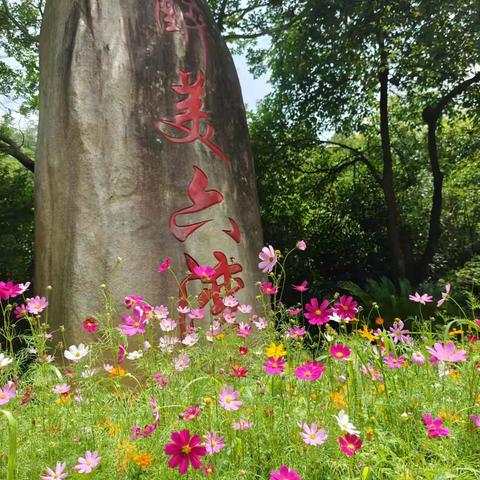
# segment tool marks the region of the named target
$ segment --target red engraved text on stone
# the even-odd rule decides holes
[[[203,98],[205,95],[205,76],[203,72],[199,70],[198,79],[191,84],[191,79],[192,73],[179,70],[179,76],[181,81],[181,85],[173,85],[172,88],[177,94],[187,96],[184,100],[179,101],[176,105],[177,114],[174,121],[165,119],[161,119],[155,122],[155,127],[158,132],[168,140],[175,143],[191,143],[195,141],[199,141],[209,148],[227,164],[229,161],[219,146],[214,143],[211,138],[215,133],[214,127],[210,123],[211,120],[209,114],[203,111]],[[175,136],[162,130],[162,125],[168,126],[172,131],[183,136]]]
[[[156,21],[159,28],[167,32],[179,32],[180,28],[177,23],[175,16],[176,12],[176,4],[175,0],[156,0],[155,13]],[[180,12],[181,15],[181,9]]]
[[[208,178],[204,172],[199,168],[194,165],[194,175],[188,187],[187,192],[188,196],[192,203],[189,207],[178,210],[171,215],[169,221],[169,227],[174,236],[180,241],[183,242],[196,230],[212,220],[210,219],[186,225],[177,225],[177,217],[188,214],[200,212],[214,205],[221,203],[224,199],[223,195],[215,189],[207,190],[208,184]]]
[[[228,230],[227,229],[221,230],[229,236],[238,244],[240,243],[241,236],[239,227],[237,223],[234,219],[230,218],[229,219],[230,223],[232,227],[232,229]]]

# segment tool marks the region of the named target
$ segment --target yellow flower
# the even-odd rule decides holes
[[[330,396],[331,399],[333,404],[336,408],[340,409],[347,406],[347,404],[344,397],[341,393],[337,392],[333,392]]]
[[[460,334],[463,334],[464,333],[463,330],[459,329],[454,329],[448,332],[448,334],[452,336]]]
[[[118,368],[112,368],[109,372],[111,376],[125,376],[126,370],[122,367],[119,366]]]
[[[139,467],[144,469],[148,468],[151,464],[153,460],[153,457],[147,453],[145,453],[141,452],[133,458],[134,463],[138,465]]]
[[[215,337],[216,340],[221,341],[225,336],[225,334],[221,333],[219,335],[218,333]]]
[[[266,350],[265,355],[269,358],[273,358],[276,360],[281,357],[285,356],[287,352],[286,351],[283,344],[278,344],[272,343]]]
[[[370,341],[375,341],[378,337],[373,334],[373,330],[369,330],[367,325],[365,324],[364,323],[362,330],[358,330],[356,331],[360,336],[369,340]]]

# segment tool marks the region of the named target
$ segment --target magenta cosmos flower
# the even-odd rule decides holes
[[[6,385],[5,385],[3,389],[0,389],[0,405],[6,404],[7,403],[16,396],[16,389],[15,385],[12,381],[8,381]]]
[[[321,305],[319,305],[317,298],[312,298],[309,303],[304,306],[308,313],[303,314],[307,318],[310,324],[317,325],[325,324],[329,322],[329,315],[335,310],[332,308],[328,308],[329,302],[327,299],[324,299]]]
[[[384,363],[391,369],[396,369],[401,368],[406,364],[406,360],[405,356],[401,356],[397,358],[395,357],[393,351],[389,356],[384,358]]]
[[[270,273],[274,267],[277,262],[278,258],[272,246],[270,245],[267,247],[263,247],[261,251],[258,256],[261,261],[259,262],[258,267],[264,273]]]
[[[117,326],[124,334],[128,336],[132,336],[138,333],[142,334],[145,333],[146,322],[147,324],[145,312],[139,307],[135,307],[133,310],[133,318],[130,316],[122,316],[122,324],[118,324]]]
[[[208,432],[205,436],[205,444],[206,450],[208,455],[212,455],[221,451],[225,447],[224,438],[223,436],[219,436],[214,432]]]
[[[287,331],[285,335],[287,338],[291,338],[299,340],[303,338],[303,337],[306,333],[306,329],[304,327],[300,327],[295,325]]]
[[[351,351],[349,347],[345,345],[338,343],[340,344],[335,344],[330,347],[330,352],[333,357],[339,360],[344,360],[350,357]]]
[[[190,464],[195,469],[199,469],[201,466],[201,461],[199,457],[206,456],[207,452],[206,448],[202,445],[200,445],[201,439],[197,434],[191,436],[189,429],[186,429],[178,432],[172,432],[171,437],[172,443],[166,443],[164,451],[165,455],[170,455],[172,456],[168,462],[168,466],[171,468],[178,468],[180,474],[186,474]]]
[[[363,442],[360,438],[355,435],[346,433],[343,437],[339,437],[338,440],[341,449],[348,457],[352,457],[362,446]]]
[[[442,427],[443,421],[441,418],[433,418],[432,414],[428,413],[422,415],[422,420],[426,427],[428,432],[428,436],[432,438],[447,436],[450,434],[448,427]]]
[[[308,284],[307,280],[305,280],[299,285],[292,284],[292,289],[300,292],[304,292],[308,291]]]
[[[358,303],[350,296],[346,297],[347,296],[341,296],[338,303],[334,304],[335,311],[340,318],[345,319],[350,319],[354,318],[358,311],[357,307]]]
[[[304,423],[298,425],[304,430],[300,434],[305,444],[315,446],[323,444],[327,439],[328,435],[324,429],[318,429],[317,423],[313,423],[310,425]]]
[[[98,324],[95,318],[91,317],[87,317],[82,323],[82,325],[83,329],[90,333],[91,333],[95,332],[98,328]]]
[[[299,366],[294,372],[295,376],[300,380],[313,381],[319,378],[323,375],[324,369],[324,365],[314,360],[315,361],[309,361],[304,365]]]
[[[171,263],[171,259],[167,257],[161,264],[158,269],[159,274],[160,273],[162,273],[165,271],[170,267]]]
[[[233,387],[230,386],[226,387],[222,387],[220,391],[219,398],[219,403],[225,410],[230,411],[236,411],[242,406],[243,402],[239,400],[237,400],[240,395],[240,392],[234,391]]]
[[[0,299],[5,300],[15,297],[22,293],[27,289],[22,289],[23,284],[15,284],[11,281],[6,282],[0,281]]]
[[[208,265],[204,266],[199,265],[195,267],[194,268],[194,274],[198,276],[201,280],[206,282],[207,281],[212,277],[214,276],[216,272],[214,268]]]
[[[277,359],[273,358],[274,357],[269,357],[267,361],[263,363],[264,368],[265,367],[264,371],[269,375],[278,375],[285,371],[285,361],[282,356]]]
[[[59,480],[67,478],[68,474],[63,472],[64,471],[66,467],[66,463],[65,462],[63,463],[57,462],[54,472],[50,467],[46,467],[44,474],[39,478],[42,480]]]
[[[480,415],[478,416],[471,415],[470,418],[472,421],[474,425],[477,429],[480,429]]]
[[[263,282],[261,285],[261,290],[268,295],[273,295],[277,293],[278,291],[278,287],[272,284],[272,282]]]
[[[444,346],[440,343],[435,343],[433,348],[431,347],[426,347],[427,351],[431,353],[437,359],[441,361],[452,362],[456,362],[465,361],[467,358],[465,350],[460,350],[456,351],[455,343],[451,342],[447,342]]]
[[[279,470],[277,471],[272,471],[271,473],[270,480],[302,480],[301,478],[295,470],[291,469],[290,469],[286,466],[281,466]]]
[[[246,430],[251,428],[255,424],[252,422],[250,422],[244,419],[240,418],[238,422],[233,422],[232,424],[232,428],[235,430]]]
[[[48,306],[48,302],[46,298],[37,296],[26,300],[27,301],[26,308],[29,313],[34,314],[39,314],[44,311],[47,306]]]
[[[78,473],[89,473],[93,471],[99,464],[101,459],[97,451],[92,452],[87,450],[84,458],[79,456],[77,465],[72,468],[78,471]]]
[[[433,297],[429,295],[426,293],[421,295],[417,292],[415,292],[415,295],[409,295],[409,299],[414,302],[419,303],[425,305],[428,303],[432,302]]]

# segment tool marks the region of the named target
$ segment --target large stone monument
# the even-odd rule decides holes
[[[80,336],[81,320],[101,309],[99,285],[108,284],[118,304],[126,294],[142,294],[151,302],[167,302],[167,296],[177,296],[203,291],[201,297],[218,313],[222,307],[217,295],[225,286],[237,292],[241,299],[252,301],[256,293],[257,253],[261,245],[261,231],[254,172],[242,96],[232,58],[203,0],[48,0],[46,6],[40,44],[40,120],[36,168],[36,290],[43,294],[48,284],[53,286],[49,301],[49,321],[54,325],[65,324],[67,337],[71,342]],[[181,284],[180,288],[170,275],[157,273],[158,264],[169,256]],[[203,282],[193,271],[196,265],[211,265],[216,273]],[[116,265],[117,256],[123,258],[122,266]]]

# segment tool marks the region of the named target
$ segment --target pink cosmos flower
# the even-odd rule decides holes
[[[251,305],[247,304],[243,304],[239,306],[238,307],[238,311],[245,314],[248,314],[252,312],[253,308]]]
[[[197,332],[193,332],[185,335],[184,339],[182,340],[182,344],[189,347],[193,346],[199,342],[200,338],[199,334]]]
[[[194,273],[204,282],[209,281],[210,277],[214,276],[216,272],[214,268],[208,265],[204,266],[199,265],[195,267],[194,268]]]
[[[66,467],[66,463],[65,462],[63,463],[57,462],[54,472],[50,467],[46,467],[44,474],[39,478],[42,480],[59,480],[64,479],[68,477],[68,473],[64,473],[64,471]]]
[[[248,347],[242,346],[239,347],[239,352],[242,356],[246,356],[247,355],[249,350],[248,351]]]
[[[203,411],[199,406],[200,405],[196,404],[192,407],[189,407],[184,410],[179,416],[182,420],[188,421],[192,420],[200,416]]]
[[[328,308],[329,302],[327,299],[324,299],[321,305],[318,304],[317,298],[312,298],[309,303],[304,306],[308,313],[303,314],[307,318],[309,323],[313,325],[321,325],[329,322],[329,315],[335,310],[332,308]]]
[[[16,393],[16,388],[14,382],[10,381],[8,381],[6,385],[1,389],[0,390],[0,405],[6,404],[15,397]]]
[[[234,430],[246,430],[251,428],[254,424],[253,422],[250,422],[244,419],[240,418],[238,422],[233,422],[232,426]]]
[[[117,363],[120,364],[124,361],[127,349],[126,351],[126,349],[125,345],[121,344],[120,344],[118,349],[117,358]]]
[[[3,300],[7,300],[11,298],[15,297],[22,293],[27,289],[23,290],[21,284],[17,285],[10,281],[6,282],[0,281],[0,299]]]
[[[188,314],[189,318],[193,320],[197,319],[201,319],[204,318],[205,314],[204,309],[200,308],[193,308]]]
[[[143,429],[136,426],[131,426],[130,429],[132,433],[129,438],[136,439],[143,437],[146,437],[152,434],[156,429],[159,423],[160,419],[159,413],[158,406],[154,397],[150,398],[150,403],[152,410],[154,418],[154,422],[150,425],[146,425]]]
[[[381,372],[376,370],[369,362],[366,366],[362,364],[361,370],[363,374],[364,375],[371,378],[374,382],[375,381],[383,382],[383,376]]]
[[[225,447],[224,438],[223,436],[219,436],[214,432],[208,432],[205,436],[205,444],[206,450],[208,455],[212,455],[221,451]]]
[[[396,369],[401,368],[406,364],[406,360],[405,356],[401,356],[397,358],[395,356],[393,352],[391,352],[389,356],[384,358],[384,362],[389,368],[390,369]]]
[[[350,357],[351,351],[349,347],[345,345],[338,343],[339,344],[335,344],[330,347],[330,352],[333,357],[339,360],[344,360]]]
[[[98,324],[95,318],[91,317],[87,317],[82,323],[82,325],[83,329],[90,333],[91,333],[95,332],[98,328]]]
[[[240,395],[240,392],[234,391],[233,387],[230,386],[226,387],[222,387],[220,391],[219,398],[219,402],[222,407],[227,411],[235,411],[239,409],[242,405],[244,401],[237,400]]]
[[[346,297],[347,296],[341,296],[338,303],[334,304],[335,311],[340,318],[345,319],[349,319],[354,318],[358,311],[357,307],[358,303],[350,296]]]
[[[122,316],[122,324],[118,324],[117,326],[122,332],[124,334],[128,336],[133,336],[138,333],[142,334],[145,333],[145,329],[147,322],[145,313],[142,309],[138,307],[134,307],[133,312],[133,318],[130,316]]]
[[[281,358],[280,356],[277,360],[275,358],[271,357],[264,363],[263,364],[265,368],[264,371],[269,375],[278,375],[285,371],[285,361],[282,356]]]
[[[272,470],[271,475],[269,480],[302,480],[301,478],[295,470],[291,469],[291,470],[286,466],[281,466],[279,470],[277,471],[273,471]]]
[[[242,338],[247,338],[252,332],[252,326],[248,324],[241,322],[239,324],[239,329],[237,335],[238,336]]]
[[[277,286],[273,285],[272,282],[263,282],[261,285],[261,290],[268,295],[275,295],[278,291],[279,290]]]
[[[177,308],[177,311],[182,314],[186,314],[190,312],[190,307],[186,306],[182,306],[180,304]]]
[[[158,305],[160,306],[155,306],[153,310],[155,317],[159,319],[165,319],[167,318],[169,314],[169,308],[163,305]],[[183,313],[189,313],[187,312],[180,312]]]
[[[186,354],[180,354],[175,358],[174,359],[174,365],[176,370],[178,371],[182,371],[188,368],[190,363],[190,357]]]
[[[200,444],[201,440],[200,436],[194,434],[193,437],[188,429],[177,432],[172,432],[171,437],[172,443],[166,443],[164,451],[165,455],[170,455],[172,456],[168,463],[169,468],[174,468],[178,467],[179,474],[186,474],[190,464],[193,469],[199,469],[201,466],[201,461],[199,457],[206,456],[207,452],[206,448]]]
[[[475,322],[478,328],[479,327],[480,329],[480,319],[476,319]]]
[[[478,416],[471,415],[470,418],[472,421],[474,425],[477,429],[480,429],[480,415]]]
[[[258,256],[261,261],[259,262],[258,267],[264,273],[270,273],[274,267],[277,262],[278,258],[272,246],[270,245],[267,247],[263,247],[261,251]]]
[[[158,269],[159,274],[160,273],[162,273],[165,271],[170,267],[171,263],[171,259],[167,257],[161,264]]]
[[[298,315],[301,311],[302,313],[302,308],[292,308],[287,310],[287,313],[291,315]]]
[[[160,389],[162,389],[169,385],[170,382],[169,381],[162,373],[156,373],[153,377],[153,379],[157,382]]]
[[[301,292],[305,292],[308,291],[308,282],[305,280],[299,285],[292,284],[292,288],[297,291]]]
[[[26,300],[27,301],[26,308],[28,312],[35,315],[38,314],[42,313],[48,305],[48,301],[45,297],[41,297],[37,296]]]
[[[424,355],[420,352],[414,352],[412,355],[412,361],[415,365],[419,366],[423,366],[425,364],[426,360]]]
[[[299,240],[296,245],[297,248],[302,251],[305,251],[307,247],[306,242],[303,240]]]
[[[441,418],[433,418],[432,414],[428,413],[422,415],[422,420],[426,427],[428,432],[428,436],[432,438],[447,436],[450,434],[448,427],[442,427],[443,421]]]
[[[433,297],[429,295],[426,293],[421,295],[417,292],[415,292],[415,295],[409,295],[409,299],[414,302],[419,303],[426,305],[426,303],[428,303],[432,302]]]
[[[300,380],[313,381],[321,377],[325,369],[323,364],[313,360],[314,361],[309,361],[304,365],[299,366],[294,372],[295,376]]]
[[[237,299],[232,295],[227,295],[223,300],[223,304],[227,307],[234,307],[238,306],[239,303]]]
[[[52,391],[56,394],[65,396],[69,392],[71,388],[69,384],[63,383],[65,384],[59,384],[54,387],[53,387]]]
[[[263,317],[259,317],[255,316],[251,318],[251,319],[255,326],[258,330],[264,330],[268,325],[268,321]]]
[[[390,336],[393,340],[395,344],[399,343],[404,343],[409,344],[412,342],[412,338],[408,335],[410,330],[404,329],[404,324],[402,320],[398,320],[393,323],[393,325],[389,328],[390,332]]]
[[[124,298],[124,304],[127,309],[131,309],[132,307],[137,305],[139,306],[143,306],[144,302],[143,303],[144,297],[140,295],[129,295]]]
[[[310,426],[305,423],[298,425],[304,430],[300,434],[305,444],[315,446],[323,444],[327,439],[328,435],[324,429],[318,429],[317,423],[312,423]]]
[[[339,437],[338,440],[341,449],[348,457],[352,457],[362,446],[363,442],[360,438],[355,435],[346,433],[343,437]]]
[[[303,338],[303,337],[306,333],[306,329],[304,327],[300,327],[296,325],[295,325],[286,332],[285,337],[299,340]]]
[[[241,367],[237,365],[233,366],[232,367],[232,371],[231,375],[234,377],[239,378],[244,378],[247,376],[248,370],[247,368]]]
[[[444,346],[440,343],[435,343],[433,348],[431,347],[426,347],[426,350],[439,360],[447,362],[458,362],[467,360],[466,350],[460,350],[456,351],[455,343],[451,342],[447,342]]]
[[[89,473],[93,471],[99,464],[101,459],[97,451],[92,452],[87,450],[84,458],[80,457],[78,459],[78,464],[72,468],[78,471],[78,473]]]
[[[442,297],[437,303],[437,308],[441,307],[447,299],[449,295],[451,288],[451,287],[450,283],[447,283],[445,287],[445,292],[442,292]]]
[[[14,311],[15,316],[17,319],[26,317],[28,315],[28,311],[26,306],[25,304],[21,304],[16,307]]]

